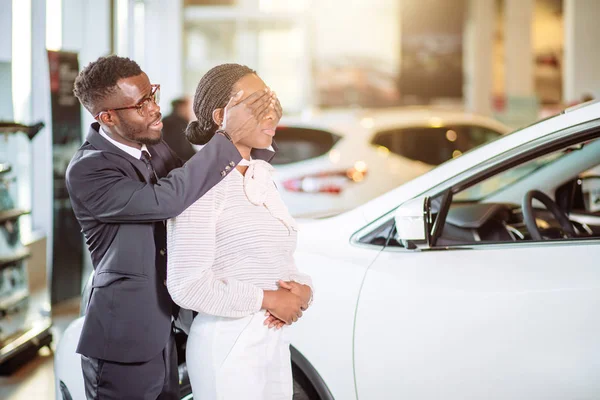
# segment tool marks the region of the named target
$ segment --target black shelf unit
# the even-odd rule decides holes
[[[8,184],[18,184],[18,178],[10,176],[12,171],[11,165],[5,160],[0,160],[0,375],[9,374],[37,354],[39,348],[51,345],[52,337],[50,330],[52,325],[51,318],[30,305],[30,295],[27,270],[27,261],[30,256],[30,252],[21,242],[18,219],[30,212],[15,207],[8,190]],[[44,127],[43,122],[29,126],[11,122],[0,122],[0,135],[17,134],[25,134],[30,140]]]

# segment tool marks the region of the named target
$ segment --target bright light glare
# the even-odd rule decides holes
[[[117,54],[124,56],[129,56],[128,35],[129,11],[129,4],[128,0],[118,0],[116,5],[117,9]]]
[[[136,2],[134,6],[134,33],[135,37],[134,44],[134,49],[135,59],[139,63],[144,63],[145,49],[145,4],[142,2]]]
[[[386,157],[389,155],[390,151],[387,147],[383,146],[378,146],[377,149],[377,153],[381,156]]]
[[[331,162],[335,164],[339,162],[341,157],[340,152],[337,150],[331,150],[329,153],[329,158]]]
[[[431,128],[439,128],[443,126],[443,120],[440,118],[436,117],[432,117],[429,122]]]
[[[544,229],[548,229],[550,228],[550,224],[546,221],[538,218],[536,218],[536,224],[537,224],[539,228]]]
[[[366,172],[367,168],[367,166],[365,162],[363,161],[357,161],[354,165],[354,169],[359,172],[362,173]]]
[[[260,11],[265,12],[299,12],[305,10],[307,6],[307,0],[259,0],[259,7]]]
[[[46,47],[48,50],[57,51],[62,48],[62,0],[46,0]]]
[[[30,113],[31,77],[31,66],[32,62],[31,55],[31,0],[13,0],[12,37],[12,84],[14,115],[14,120],[25,122]]]
[[[360,182],[364,179],[364,175],[362,172],[358,171],[354,171],[351,175],[351,179],[355,182]]]
[[[361,124],[364,128],[368,129],[373,128],[374,124],[374,122],[373,118],[364,118],[361,120]]]
[[[302,180],[301,187],[304,192],[314,192],[318,191],[319,185],[317,179],[308,177],[307,177]]]
[[[446,137],[448,141],[453,142],[457,141],[458,135],[454,130],[448,130],[446,133]]]

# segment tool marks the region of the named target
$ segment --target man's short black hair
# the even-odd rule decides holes
[[[114,93],[116,89],[117,82],[121,79],[137,76],[144,73],[136,62],[128,58],[111,55],[112,56],[102,57],[86,66],[79,74],[75,81],[74,90],[75,95],[88,111],[94,114],[99,103],[108,96]]]

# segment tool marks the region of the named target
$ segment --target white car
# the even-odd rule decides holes
[[[316,289],[313,305],[292,328],[292,356],[296,399],[550,399],[596,399],[600,390],[600,263],[600,187],[596,173],[600,164],[600,101],[570,110],[469,152],[353,210],[336,216],[301,223],[296,260],[298,267],[311,275]],[[83,398],[79,361],[73,349],[78,338],[81,320],[74,322],[57,348],[57,386],[70,390],[74,399]]]
[[[352,211],[335,217],[303,224],[296,259],[299,268],[312,275],[316,290],[314,304],[294,329],[292,343],[318,373],[331,396],[337,399],[596,399],[600,392],[600,261],[600,175],[594,173],[600,165],[600,101],[570,110],[472,151]]]
[[[322,111],[303,117],[284,117],[277,130],[276,140],[280,150],[273,160],[276,170],[275,177],[284,201],[292,214],[297,217],[317,217],[336,214],[356,207],[428,171],[432,168],[473,148],[509,132],[509,128],[493,119],[460,111],[438,108],[404,107],[373,110],[356,110]]]

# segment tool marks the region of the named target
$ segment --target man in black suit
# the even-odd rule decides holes
[[[196,152],[193,146],[187,139],[185,135],[185,131],[189,122],[193,119],[193,115],[191,103],[189,97],[183,97],[171,101],[172,109],[172,113],[163,118],[163,139],[168,145],[177,155],[183,162],[187,162]]]
[[[271,106],[282,112],[279,103],[273,94],[268,92],[255,93],[239,104],[242,93],[236,94],[227,105],[223,130],[181,168],[181,162],[161,139],[161,115],[158,100],[160,86],[152,84],[136,63],[126,58],[112,56],[101,58],[87,66],[75,81],[75,95],[97,121],[91,127],[86,141],[74,156],[67,170],[66,180],[72,206],[90,250],[95,273],[87,311],[77,351],[81,354],[87,399],[179,399],[177,361],[171,322],[178,312],[166,288],[166,238],[165,219],[177,216],[232,171],[241,158],[233,143],[253,130]],[[273,152],[254,153],[255,158],[271,159]]]

